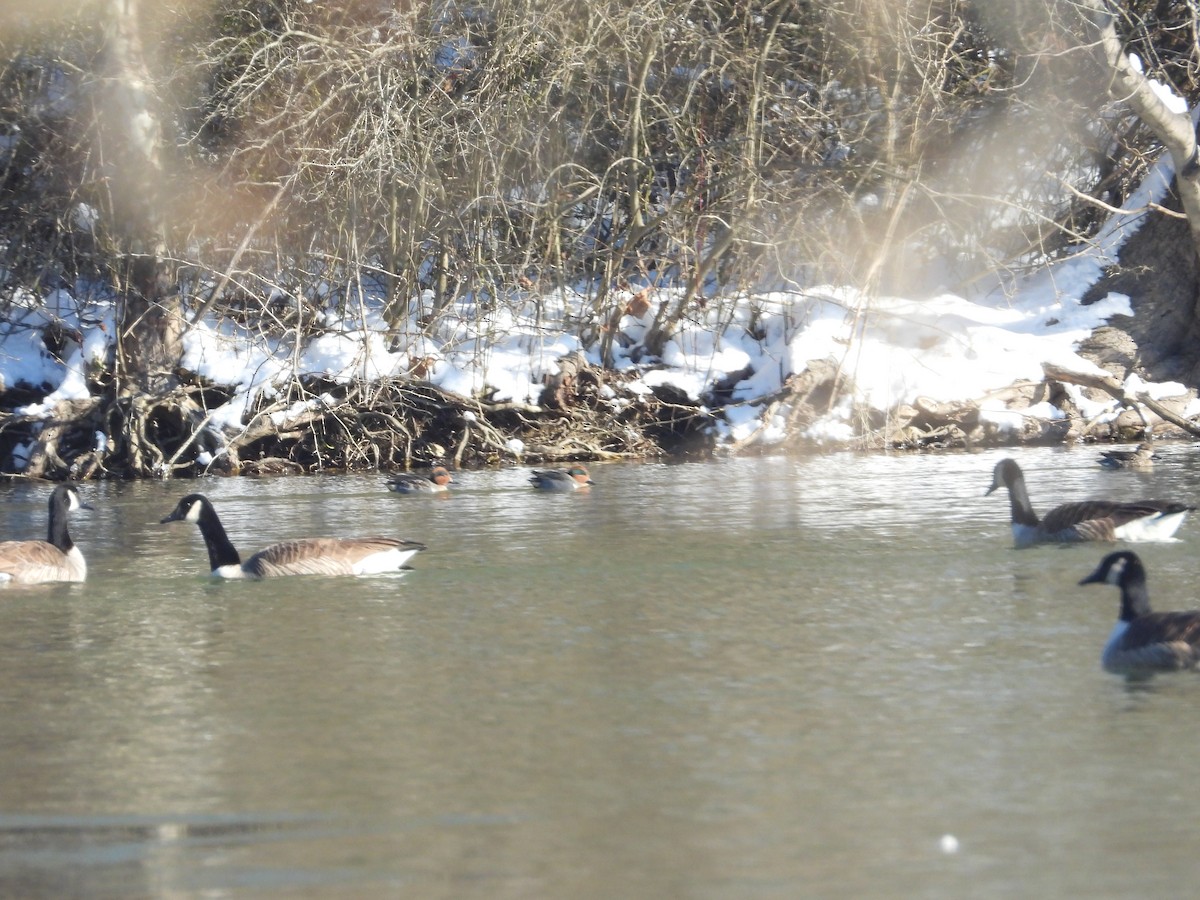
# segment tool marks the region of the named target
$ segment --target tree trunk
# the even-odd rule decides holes
[[[121,299],[117,338],[118,396],[145,394],[161,395],[175,383],[174,370],[180,357],[183,326],[179,298],[170,288],[170,278],[164,267],[166,235],[163,213],[162,133],[143,53],[137,0],[109,0],[106,38],[108,79],[101,128],[101,139],[109,165],[108,174],[114,219],[114,234],[123,253],[124,265],[116,275]]]
[[[1190,339],[1192,310],[1190,300],[1200,293],[1200,258],[1196,254],[1188,221],[1165,213],[1150,212],[1135,232],[1124,243],[1119,252],[1119,264],[1109,270],[1083,294],[1083,304],[1094,303],[1114,292],[1130,297],[1132,316],[1114,315],[1081,344],[1083,354],[1121,380],[1134,371],[1154,382],[1181,381],[1192,385],[1200,373],[1200,345]],[[1162,207],[1173,212],[1180,211],[1178,196],[1166,196]]]
[[[1116,31],[1113,15],[1100,7],[1097,0],[1092,0],[1091,6],[1098,12],[1097,24],[1100,50],[1113,76],[1108,90],[1114,98],[1127,104],[1139,118],[1159,139],[1170,154],[1175,167],[1177,191],[1188,221],[1194,251],[1200,256],[1200,155],[1197,144],[1195,125],[1189,113],[1173,111],[1155,90],[1146,75],[1131,63],[1129,56]]]

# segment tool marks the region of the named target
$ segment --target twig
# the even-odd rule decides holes
[[[1146,211],[1155,211],[1176,219],[1187,220],[1187,215],[1181,212],[1169,209],[1155,202],[1149,202],[1144,206],[1135,209],[1119,208],[1106,203],[1080,190],[1061,177],[1055,178],[1065,190],[1091,205],[1113,215],[1129,216],[1138,215]]]

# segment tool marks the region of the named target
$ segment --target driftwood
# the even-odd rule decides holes
[[[725,448],[725,452],[736,453],[756,443],[767,428],[776,414],[785,406],[789,407],[787,422],[788,433],[794,433],[800,425],[809,423],[817,417],[815,397],[831,385],[837,376],[837,365],[830,360],[813,360],[806,369],[787,378],[781,388],[769,394],[742,401],[727,403],[713,410],[715,414],[722,414],[729,409],[745,406],[763,407],[758,416],[758,426],[749,434]]]
[[[876,414],[876,419],[882,419],[878,426],[859,438],[855,445],[863,449],[915,449],[957,447],[969,447],[985,440],[978,403],[965,401],[940,402],[927,397],[917,397],[910,403],[900,403],[884,414]]]
[[[1079,373],[1048,363],[1043,363],[1043,371],[1048,379],[1098,389],[1108,394],[1126,406],[1137,410],[1139,404],[1150,410],[1164,420],[1195,436],[1200,437],[1200,428],[1177,414],[1145,392],[1138,392],[1131,396],[1122,383],[1112,376],[1089,373]]]
[[[558,373],[543,378],[544,387],[538,400],[542,406],[558,409],[566,409],[572,406],[578,392],[580,376],[588,372],[590,368],[583,353],[577,352],[557,358]]]

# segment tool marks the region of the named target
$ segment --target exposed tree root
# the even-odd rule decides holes
[[[49,417],[0,412],[0,466],[37,478],[168,477],[215,473],[256,475],[324,471],[386,471],[438,464],[469,468],[507,464],[713,454],[719,420],[745,421],[744,408],[753,409],[755,425],[721,448],[733,454],[761,447],[777,448],[780,428],[786,436],[783,447],[804,447],[808,428],[844,398],[851,385],[840,383],[834,362],[816,362],[768,396],[734,401],[731,388],[747,374],[732,376],[728,389],[718,386],[700,403],[670,385],[633,390],[619,374],[592,368],[581,358],[569,357],[547,383],[537,404],[461,397],[420,379],[398,378],[382,382],[341,384],[309,379],[292,385],[289,391],[250,410],[237,431],[216,427],[213,411],[230,401],[229,391],[197,383],[177,387],[164,395],[62,401]],[[883,414],[863,412],[858,446],[864,449],[945,449],[997,444],[1059,442],[1088,435],[1088,429],[1061,385],[1068,382],[1102,390],[1138,411],[1145,425],[1147,412],[1196,436],[1200,430],[1167,406],[1143,394],[1130,397],[1116,379],[1070,372],[1047,365],[1045,382],[1015,385],[995,395],[1016,409],[1047,399],[1068,416],[1055,422],[1029,416],[1016,433],[985,420],[976,402],[941,403],[921,398]]]
[[[562,369],[567,374],[548,383],[540,405],[460,397],[423,381],[399,378],[383,382],[339,384],[306,378],[286,394],[252,409],[239,431],[231,432],[214,427],[211,411],[229,400],[229,393],[201,384],[185,385],[162,396],[63,402],[49,419],[0,413],[0,460],[28,459],[24,473],[44,478],[171,477],[176,475],[375,470],[393,470],[437,463],[476,467],[506,463],[585,459],[643,458],[712,450],[711,417],[695,402],[635,393],[612,384],[580,359]]]

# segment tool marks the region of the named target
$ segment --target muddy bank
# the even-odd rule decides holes
[[[820,361],[788,379],[775,395],[733,401],[734,376],[698,400],[666,384],[647,390],[635,375],[599,369],[576,355],[559,360],[559,373],[546,381],[536,404],[464,398],[416,378],[345,384],[306,378],[269,403],[256,408],[239,431],[221,431],[212,426],[209,412],[229,402],[231,392],[180,371],[180,385],[158,398],[108,396],[100,384],[96,398],[59,403],[51,416],[20,414],[18,408],[39,398],[27,388],[0,396],[0,454],[6,472],[47,479],[78,479],[400,470],[438,464],[462,468],[621,458],[694,457],[733,453],[829,450],[831,444],[808,438],[809,427],[852,394],[853,386],[832,362]],[[1140,439],[1150,430],[1157,437],[1198,433],[1182,414],[1195,392],[1158,400],[1125,388],[1122,380],[1047,368],[1042,382],[1012,385],[989,395],[986,411],[976,402],[945,403],[921,398],[890,410],[857,410],[858,432],[843,446],[863,450],[942,450],[989,446]],[[1067,385],[1078,385],[1092,399],[1116,398],[1127,406],[1117,417],[1089,422],[1072,401]],[[744,420],[747,406],[757,413],[757,426],[730,431],[729,419]],[[997,417],[997,400],[1010,414]],[[1059,412],[1048,418],[1046,403]]]

